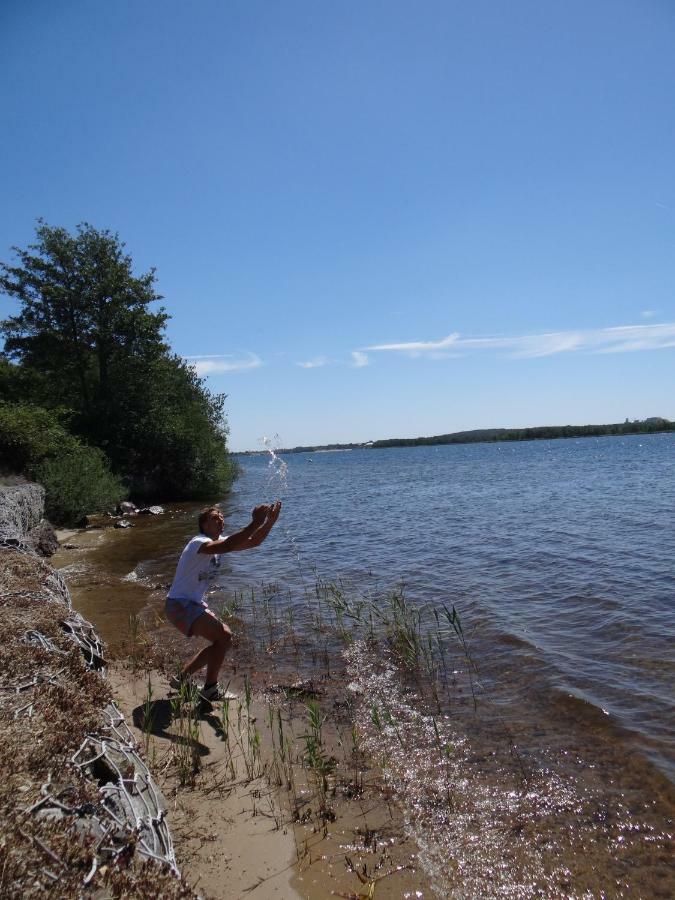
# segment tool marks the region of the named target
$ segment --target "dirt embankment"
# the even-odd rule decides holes
[[[105,674],[104,649],[92,625],[72,609],[68,590],[61,576],[35,552],[36,536],[47,534],[42,524],[44,492],[37,484],[0,487],[0,602],[4,626],[0,658],[0,897],[124,896],[181,898],[194,896],[179,877],[170,833],[164,820],[164,800],[136,750],[135,742],[113,700]]]

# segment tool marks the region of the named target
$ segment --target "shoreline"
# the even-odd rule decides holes
[[[222,774],[223,764],[229,764],[222,732],[223,703],[199,715],[190,739],[195,740],[201,759],[193,784],[180,786],[169,768],[176,737],[165,671],[195,652],[198,639],[187,640],[151,615],[135,617],[134,631],[114,650],[116,694],[138,741],[143,745],[147,735],[142,725],[148,702],[158,721],[151,728],[146,754],[150,760],[155,753],[161,784],[179,815],[175,843],[177,857],[190,884],[216,900],[232,895],[218,892],[231,865],[238,888],[254,897],[296,897],[319,900],[333,892],[351,895],[360,890],[362,873],[367,871],[369,883],[396,876],[395,896],[432,896],[431,886],[415,860],[417,848],[404,834],[404,824],[376,767],[354,752],[344,705],[344,684],[299,684],[290,669],[276,670],[272,660],[262,668],[252,659],[245,626],[240,622],[234,631],[238,642],[221,672],[221,681],[239,691],[239,699],[228,706],[230,741],[239,757],[236,776]],[[327,788],[322,788],[307,757],[308,712],[315,699],[324,711],[317,746],[326,765]],[[106,529],[102,532],[83,529],[63,537],[82,543],[70,545],[74,554],[98,553],[109,535],[114,541],[128,539],[128,533]],[[264,770],[268,784],[263,790],[247,770],[241,778],[241,760],[250,737],[260,748],[259,764]],[[203,830],[193,836],[184,822],[208,820],[212,838]],[[87,584],[78,583],[73,589],[75,599],[88,598]],[[251,691],[251,731],[247,726],[246,695]],[[253,840],[255,852],[239,851]],[[227,777],[237,789],[228,797]],[[226,860],[218,859],[221,838]],[[341,758],[339,773],[330,762]],[[364,770],[354,774],[354,761]],[[259,884],[248,876],[256,870]],[[148,676],[153,689],[148,699]],[[380,835],[390,835],[382,845]],[[145,632],[143,619],[152,629]]]
[[[40,486],[29,483],[0,490],[0,605],[4,611],[5,634],[0,650],[0,767],[2,787],[0,791],[0,894],[9,897],[110,895],[146,898],[161,896],[178,900],[192,898],[177,869],[171,836],[165,820],[166,804],[116,705],[108,679],[104,647],[93,625],[74,610],[65,580],[34,548],[34,534],[44,532],[43,510],[44,492]]]
[[[521,871],[524,896],[535,896],[526,889],[527,877],[550,897],[579,896],[574,890],[600,890],[632,864],[636,888],[648,891],[652,870],[659,871],[658,848],[666,838],[659,827],[659,810],[668,810],[667,796],[655,793],[653,815],[646,806],[645,782],[637,783],[644,768],[631,760],[629,777],[612,767],[597,770],[592,760],[583,760],[587,747],[567,742],[577,756],[578,784],[555,772],[562,760],[570,771],[565,745],[534,756],[528,749],[513,756],[499,722],[481,700],[482,714],[469,732],[462,729],[465,716],[451,715],[447,728],[435,714],[439,737],[412,727],[417,714],[399,691],[378,694],[376,724],[372,705],[355,695],[344,710],[336,709],[333,701],[342,699],[350,682],[337,679],[331,662],[329,680],[315,682],[320,709],[328,716],[324,738],[325,758],[335,757],[340,763],[338,778],[328,771],[328,796],[338,815],[350,818],[355,839],[318,815],[316,801],[296,807],[300,818],[310,806],[309,821],[296,821],[296,847],[304,848],[297,885],[301,896],[324,896],[330,885],[343,892],[358,889],[355,873],[346,871],[345,857],[364,859],[371,879],[383,873],[373,867],[384,834],[399,853],[391,867],[403,866],[396,879],[413,878],[411,888],[429,896],[432,888],[423,868],[450,890],[477,890],[484,897],[498,896],[472,860],[471,849],[480,840],[486,865],[492,854],[501,878],[514,878]],[[260,597],[235,595],[225,603],[241,639],[226,669],[235,678],[251,677],[254,691],[264,705],[260,733],[271,706],[264,693],[272,679],[282,679],[287,670],[277,662],[279,650],[292,651],[293,631],[276,617],[283,614],[263,588]],[[291,705],[287,722],[295,721],[294,748],[296,777],[308,779],[303,738],[307,733],[309,698],[287,698]],[[358,730],[360,764],[368,774],[369,804],[358,811],[359,774],[344,777],[350,765],[350,720]],[[438,763],[451,790],[452,801],[424,787],[429,781],[428,750],[440,741],[439,747],[453,748],[450,757],[439,756]],[[403,805],[393,818],[358,817],[377,800],[382,809],[396,809],[405,795],[425,797],[429,813],[419,818]],[[405,743],[407,760],[418,759],[412,782],[403,781],[398,756]],[[417,835],[427,849],[424,868],[412,844],[399,841],[402,833]],[[494,808],[494,815],[479,836],[471,823],[481,821],[480,803]],[[512,834],[508,862],[499,861],[499,845],[494,843],[499,834]],[[129,533],[108,531],[113,549],[129,539]],[[158,585],[137,583],[133,589],[152,598]],[[100,532],[94,541],[99,565],[106,540]],[[318,647],[314,669],[319,673],[326,664]],[[568,863],[570,877],[560,874],[556,859]],[[613,779],[623,779],[625,794],[617,794]],[[609,826],[600,825],[607,807],[612,810]],[[372,679],[385,673],[375,669],[365,689],[368,698]],[[386,886],[390,897],[397,888],[393,880]],[[170,631],[160,627],[158,635],[163,642]],[[316,635],[331,633],[326,621]],[[630,879],[621,887],[630,897]],[[653,851],[643,840],[650,833]],[[571,815],[572,804],[579,804],[576,816]],[[414,865],[417,871],[410,875],[406,866]],[[82,597],[90,596],[83,582]],[[458,868],[446,865],[455,858]]]
[[[175,742],[186,738],[172,719],[171,696],[166,677],[156,670],[135,671],[118,663],[111,672],[111,685],[118,703],[153,770],[158,772],[162,789],[169,803],[169,817],[182,876],[194,891],[211,898],[251,896],[257,900],[275,900],[301,897],[292,886],[296,854],[295,841],[284,812],[276,807],[272,789],[266,785],[262,776],[248,780],[240,753],[234,757],[234,773],[229,770],[217,708],[203,714],[196,742],[201,759],[200,769],[193,783],[181,785],[171,761]],[[233,703],[229,717],[229,725],[233,733],[237,727],[237,713]],[[275,810],[278,819],[271,818],[270,808]]]
[[[478,429],[428,437],[379,439],[375,441],[298,446],[289,448],[274,448],[274,454],[285,454],[331,452],[342,452],[354,450],[403,449],[421,446],[449,446],[471,444],[523,443],[547,440],[552,440],[668,434],[675,432],[675,422],[656,417],[663,425],[639,428],[642,423],[610,423],[606,425],[564,426],[535,426],[523,428],[508,428]],[[263,456],[270,453],[270,449],[230,451],[232,456]],[[547,432],[564,432],[553,435]],[[605,430],[613,428],[618,430],[613,431]]]

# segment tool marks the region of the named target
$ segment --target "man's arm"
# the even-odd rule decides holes
[[[278,517],[282,503],[278,501],[271,505],[261,505],[254,508],[251,522],[241,530],[227,537],[202,544],[198,552],[206,554],[219,554],[248,549],[258,546],[265,539]]]
[[[268,515],[260,526],[248,539],[245,544],[237,549],[250,549],[259,546],[265,539],[278,519],[281,507],[281,501],[277,501],[270,506]]]

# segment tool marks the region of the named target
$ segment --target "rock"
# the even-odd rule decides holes
[[[119,514],[124,515],[132,515],[137,514],[138,510],[134,503],[127,501],[123,501],[118,504],[117,510]]]
[[[299,697],[306,696],[310,697],[321,696],[323,692],[318,690],[311,679],[299,679],[292,683],[288,684],[281,684],[281,683],[269,685],[265,690],[271,693],[282,693],[288,696],[294,696]]]
[[[39,525],[42,519],[44,507],[44,489],[36,484],[27,483],[18,485],[0,487],[0,540],[16,538],[24,541],[27,533]]]
[[[39,555],[46,558],[51,557],[59,548],[59,543],[54,529],[48,521],[43,520],[39,525],[29,531],[26,537],[26,543]]]
[[[115,523],[114,528],[118,529],[122,529],[134,527],[133,523],[125,519],[121,519]]]
[[[160,506],[154,505],[155,506],[145,507],[138,510],[137,511],[139,515],[160,515],[164,513],[164,509]]]

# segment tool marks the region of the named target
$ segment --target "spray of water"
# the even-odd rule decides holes
[[[274,488],[279,487],[279,495],[282,496],[286,493],[288,472],[288,465],[283,459],[279,457],[277,451],[281,443],[279,435],[275,434],[273,438],[263,436],[260,441],[270,457],[268,464],[268,476],[267,487],[268,491],[273,492]]]
[[[270,496],[278,496],[283,502],[288,492],[288,465],[278,454],[278,450],[281,445],[280,435],[277,433],[271,438],[263,436],[260,442],[269,455],[268,470],[268,476],[266,486],[266,493]],[[280,522],[282,530],[296,563],[305,593],[308,594],[308,584],[305,576],[299,548],[296,540],[289,528],[286,519],[282,516]]]

